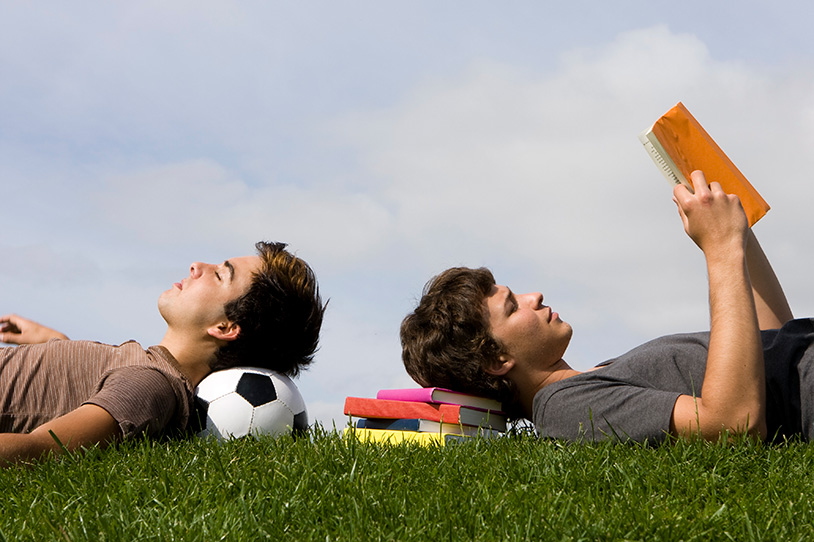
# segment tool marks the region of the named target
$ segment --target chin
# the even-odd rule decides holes
[[[563,356],[567,348],[570,344],[571,339],[573,335],[573,330],[570,325],[566,324],[567,328],[567,332],[564,332],[563,339],[564,344],[562,348]]]
[[[158,310],[162,317],[166,320],[166,311],[168,310],[170,302],[167,298],[168,291],[161,295],[158,300],[157,304]]]

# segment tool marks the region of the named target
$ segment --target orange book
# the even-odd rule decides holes
[[[757,191],[681,102],[666,113],[649,129],[641,133],[639,138],[653,160],[671,184],[683,183],[691,189],[690,173],[695,170],[703,171],[708,182],[716,181],[721,185],[725,192],[739,197],[751,226],[766,214],[770,207]]]

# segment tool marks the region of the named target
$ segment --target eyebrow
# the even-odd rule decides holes
[[[226,260],[225,262],[224,260],[224,265],[228,270],[230,275],[229,278],[230,283],[234,280],[235,270],[233,265],[230,261]]]

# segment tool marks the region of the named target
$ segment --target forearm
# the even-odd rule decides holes
[[[54,448],[50,443],[41,441],[39,438],[30,434],[20,434],[4,433],[0,435],[0,467],[6,467],[21,462],[37,460]],[[56,446],[55,441],[50,442]]]
[[[786,322],[792,319],[793,315],[779,281],[770,263],[751,229],[747,238],[747,262],[760,329],[775,329],[780,327]]]
[[[746,433],[764,438],[766,434],[765,409],[765,371],[761,336],[750,275],[749,256],[750,233],[746,218],[737,196],[726,195],[718,183],[707,184],[702,172],[696,171],[692,175],[694,194],[681,185],[674,188],[674,196],[687,233],[704,252],[709,280],[711,328],[704,378],[700,396],[681,395],[676,401],[671,422],[671,431],[682,436],[699,436],[716,441],[724,432]],[[761,285],[769,283],[764,272]],[[759,253],[754,263],[760,264]],[[760,267],[757,272],[766,271]]]
[[[67,336],[53,329],[47,327],[25,318],[12,314],[0,316],[0,342],[11,344],[30,344],[43,343],[53,339],[68,340]]]
[[[112,416],[102,408],[91,404],[86,404],[69,413],[50,421],[27,434],[0,434],[0,466],[7,466],[14,463],[39,459],[50,452],[59,453],[66,450],[72,451],[95,445],[103,447],[119,438],[121,434],[118,424]]]
[[[699,430],[703,437],[717,439],[722,431],[746,432],[765,437],[765,374],[762,345],[748,269],[744,256],[730,252],[719,258],[708,258],[711,327],[707,365],[699,405]]]

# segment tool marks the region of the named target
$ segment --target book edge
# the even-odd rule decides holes
[[[415,388],[383,389],[378,391],[376,398],[383,400],[393,400],[413,402],[425,402],[439,404],[448,404],[492,411],[502,412],[502,404],[497,400],[438,387],[429,387],[425,388]]]
[[[437,400],[442,402],[444,397],[451,395],[450,399],[457,397],[465,397],[469,404],[464,404],[460,402],[449,401],[449,404],[453,404],[492,411],[502,411],[502,403],[494,399],[466,394],[452,390],[448,390],[440,388],[436,388],[433,392],[433,396],[436,392],[441,395]]]
[[[387,422],[386,426],[369,426],[368,423],[372,420],[382,420],[375,418],[358,418],[356,424],[351,425],[356,429],[369,429],[393,431],[409,431],[423,433],[433,433],[445,435],[484,436],[495,436],[505,432],[495,428],[443,422],[438,422],[433,420],[419,419],[383,419]],[[409,422],[403,424],[405,427],[396,427],[401,422]]]
[[[639,139],[650,157],[666,179],[672,186],[683,184],[692,190],[691,184],[684,176],[678,168],[659,140],[651,127],[639,134]]]
[[[421,418],[377,418],[369,416],[367,417],[357,417],[356,423],[351,425],[356,428],[403,431],[430,432],[444,434],[466,435],[468,436],[499,433],[506,432],[488,425],[482,425],[478,426],[461,423],[457,423],[443,422]],[[384,422],[389,427],[378,427],[368,425],[368,423],[374,420],[378,420]],[[401,421],[405,427],[392,427],[399,424]]]
[[[399,444],[402,442],[413,442],[421,444],[429,444],[434,443],[439,445],[443,445],[451,441],[457,441],[472,438],[464,435],[456,435],[408,431],[394,431],[377,429],[355,428],[349,428],[343,431],[343,436],[354,438],[364,442],[369,442],[393,444]]]

